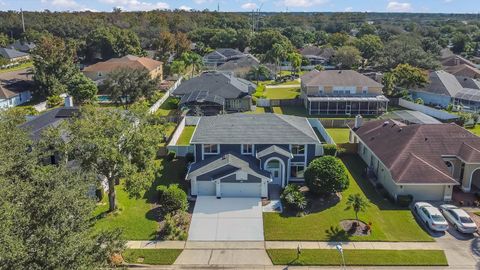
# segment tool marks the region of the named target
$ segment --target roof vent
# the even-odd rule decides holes
[[[386,126],[390,123],[388,121],[385,121],[382,126]]]
[[[429,138],[425,137],[425,141],[429,140],[427,139]]]
[[[398,132],[401,132],[403,129],[404,128],[399,128]]]

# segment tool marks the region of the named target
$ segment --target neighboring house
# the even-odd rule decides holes
[[[129,55],[119,58],[114,58],[85,67],[82,71],[86,76],[95,81],[100,82],[106,78],[110,72],[120,69],[124,68],[139,69],[146,69],[150,74],[152,78],[157,78],[161,80],[163,79],[163,71],[162,62],[151,59],[147,57],[139,57],[131,55]]]
[[[453,54],[449,49],[442,50],[441,63],[445,71],[446,71],[456,76],[468,77],[471,78],[476,79],[480,78],[480,71],[475,63],[461,56]]]
[[[247,55],[243,53],[236,49],[226,48],[219,48],[212,52],[207,54],[203,57],[203,62],[206,67],[213,68],[217,67],[229,61],[234,60],[245,57]]]
[[[305,169],[314,158],[323,153],[322,145],[309,122],[306,118],[285,115],[269,114],[231,114],[200,118],[190,142],[194,147],[194,162],[189,167],[186,178],[191,184],[191,195],[199,195],[223,197],[267,197],[269,188],[279,189],[292,182],[302,182]]]
[[[328,48],[322,48],[315,46],[309,46],[305,47],[300,50],[300,54],[309,61],[309,65],[314,66],[319,65],[323,65],[329,63],[332,57],[334,56],[335,50],[332,48],[326,47]]]
[[[29,69],[15,71],[2,73],[0,75],[0,108],[9,108],[17,106],[26,102],[30,101],[32,91],[33,93],[34,85],[32,78],[33,76]]]
[[[216,70],[224,72],[228,72],[233,74],[234,76],[246,79],[248,78],[248,74],[253,67],[257,68],[260,64],[260,61],[252,55],[249,54],[237,59],[231,60],[217,67]],[[265,64],[270,73],[268,77],[260,77],[259,80],[272,79],[275,74],[272,68]],[[257,78],[249,78],[253,80]]]
[[[382,93],[382,85],[368,77],[352,70],[330,70],[320,71],[314,70],[301,77],[301,96],[304,100],[305,107],[308,113],[314,115],[347,115],[356,114],[367,115],[379,115],[387,111],[388,100]]]
[[[22,52],[14,49],[2,48],[0,48],[0,57],[4,58],[9,61],[9,64],[6,65],[21,63],[20,62],[28,61],[30,59],[30,55],[27,53]]]
[[[476,79],[480,79],[480,71],[478,68],[465,64],[459,64],[461,65],[452,66],[448,66],[444,68],[445,70],[446,71],[456,76],[461,76]]]
[[[453,186],[460,185],[464,193],[480,189],[480,138],[459,126],[453,123],[447,124],[421,124],[407,125],[391,120],[376,120],[363,123],[357,120],[355,125],[350,125],[350,143],[358,143],[358,153],[368,166],[368,174],[372,180],[384,187],[395,200],[400,195],[412,195],[414,200],[434,200],[449,201],[452,197]]]
[[[429,74],[429,84],[422,88],[411,89],[410,91],[414,99],[421,98],[427,105],[445,108],[450,104],[462,106],[464,110],[473,111],[478,111],[480,108],[480,91],[476,81],[467,79],[463,77],[457,77],[445,71],[434,71]],[[473,88],[467,88],[463,86],[468,86]]]
[[[35,43],[31,42],[28,42],[20,40],[16,40],[15,42],[7,46],[7,48],[16,50],[22,52],[26,53],[30,53],[36,46]]]
[[[173,96],[181,98],[178,106],[187,108],[195,115],[213,115],[225,112],[233,112],[250,111],[252,104],[251,94],[256,90],[255,84],[243,79],[238,78],[230,74],[219,72],[205,72],[198,76],[182,82],[172,93]]]

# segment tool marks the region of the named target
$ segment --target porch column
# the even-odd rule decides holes
[[[221,188],[220,181],[218,178],[216,181],[215,179],[216,189],[216,195],[217,199],[220,199],[221,197]]]
[[[267,198],[268,196],[268,181],[266,179],[262,179],[261,186],[261,197],[263,198]]]

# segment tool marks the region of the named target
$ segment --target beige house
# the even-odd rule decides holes
[[[86,76],[95,81],[100,81],[104,79],[111,71],[123,68],[140,69],[144,69],[148,70],[152,78],[159,78],[161,81],[163,78],[163,71],[162,62],[158,61],[145,57],[139,57],[131,55],[129,55],[119,58],[113,58],[106,61],[97,63],[93,65],[88,66],[83,69],[83,72]]]
[[[304,100],[304,104],[309,114],[318,115],[349,115],[353,114],[372,115],[378,115],[387,111],[388,100],[382,93],[382,85],[366,76],[352,70],[330,70],[320,71],[314,70],[301,77],[301,96]]]
[[[472,192],[480,189],[480,138],[459,126],[455,124],[421,124],[407,125],[391,120],[381,120],[369,121],[363,124],[357,119],[354,125],[350,125],[350,143],[358,143],[358,153],[368,166],[368,173],[375,182],[380,184],[396,199],[398,195],[412,195],[415,200],[433,200],[448,201],[452,199],[453,186],[459,185],[459,192]]]

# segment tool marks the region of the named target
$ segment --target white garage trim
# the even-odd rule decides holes
[[[262,182],[250,183],[233,183],[229,182],[227,183],[221,183],[216,187],[220,186],[220,193],[221,197],[255,197],[260,198],[261,196],[262,186]],[[218,196],[218,190],[217,192],[217,198]]]

